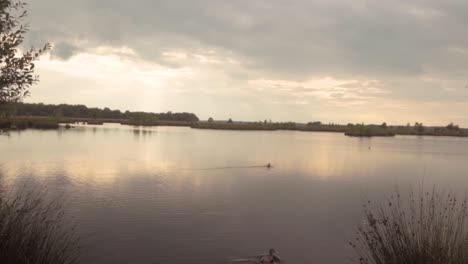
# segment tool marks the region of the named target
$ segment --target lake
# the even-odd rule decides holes
[[[49,193],[65,195],[66,213],[75,220],[84,248],[83,263],[161,263],[165,264],[200,263],[227,263],[231,260],[265,252],[274,247],[288,263],[349,263],[352,253],[347,243],[353,238],[355,229],[362,221],[362,204],[366,199],[381,200],[398,187],[403,190],[422,185],[430,188],[434,185],[441,189],[462,192],[468,187],[468,138],[398,136],[393,138],[351,138],[339,133],[318,133],[291,131],[233,131],[199,130],[182,127],[137,128],[112,124],[101,126],[78,126],[69,130],[64,129],[47,131],[31,130],[11,132],[9,136],[0,136],[0,169],[4,186],[18,186],[26,182],[47,186]],[[273,165],[269,170],[266,166],[269,162]]]

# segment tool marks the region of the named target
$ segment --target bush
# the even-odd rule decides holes
[[[378,204],[374,206],[370,201],[364,207],[366,223],[359,227],[356,240],[349,243],[355,248],[358,255],[359,263],[364,264],[463,264],[468,263],[468,256],[467,207],[466,199],[460,200],[452,194],[441,195],[434,190],[430,192],[416,194],[412,192],[408,195],[406,204],[398,192],[391,196],[385,204]]]

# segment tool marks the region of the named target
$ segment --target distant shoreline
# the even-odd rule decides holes
[[[43,116],[16,116],[18,117],[0,118],[0,129],[5,131],[29,129],[58,129],[60,124],[67,124],[66,128],[72,128],[74,124],[102,125],[105,123],[114,123],[123,125],[145,127],[169,126],[188,127],[195,129],[224,130],[239,131],[276,131],[280,130],[310,132],[327,132],[342,133],[347,136],[354,137],[392,137],[397,135],[430,136],[468,137],[468,131],[464,129],[451,130],[444,127],[430,127],[394,126],[383,127],[376,125],[365,125],[359,124],[355,125],[321,124],[308,124],[288,122],[283,123],[263,122],[253,122],[203,121],[190,122],[188,121],[155,121],[143,124],[139,123],[135,123],[127,119],[112,119],[104,118],[100,119],[88,118],[62,118]]]
[[[331,132],[342,133],[347,136],[354,137],[392,137],[396,135],[435,136],[468,137],[468,130],[451,123],[444,127],[429,127],[417,122],[412,126],[409,122],[406,126],[398,125],[387,125],[384,121],[381,125],[369,124],[346,124],[323,123],[319,121],[306,123],[261,121],[255,122],[247,122],[228,120],[215,120],[210,117],[207,121],[202,121],[193,113],[184,112],[180,113],[172,112],[160,113],[123,111],[106,108],[90,108],[84,105],[59,104],[59,105],[36,103],[13,103],[0,105],[0,130],[18,130],[30,128],[39,129],[58,129],[60,123],[65,123],[67,129],[72,128],[74,123],[82,123],[96,125],[101,125],[105,123],[115,123],[133,126],[178,126],[196,129],[230,130],[237,131],[270,131],[283,130],[313,132]]]

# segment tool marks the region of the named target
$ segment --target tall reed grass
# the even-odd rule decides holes
[[[464,264],[468,263],[467,201],[465,196],[462,200],[452,193],[440,193],[434,189],[429,192],[420,191],[416,192],[412,191],[404,197],[397,191],[384,203],[375,203],[368,201],[364,208],[365,216],[365,222],[358,229],[356,239],[349,244],[356,249],[359,264]]]
[[[49,201],[44,198],[45,193],[36,191],[28,191],[24,187],[19,193],[11,194],[0,190],[0,263],[5,264],[73,264],[78,263],[79,252],[78,239],[75,234],[74,227],[68,225],[64,215],[64,209],[61,200],[57,200]]]

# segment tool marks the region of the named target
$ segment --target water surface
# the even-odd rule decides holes
[[[26,180],[45,185],[51,193],[63,193],[67,198],[67,214],[75,218],[85,247],[83,263],[158,263],[171,264],[194,263],[228,263],[231,259],[259,254],[274,246],[289,263],[349,263],[351,254],[347,242],[362,219],[361,203],[367,198],[381,199],[398,185],[404,187],[421,184],[464,192],[468,184],[468,139],[440,137],[406,137],[361,139],[345,137],[341,134],[288,131],[231,131],[199,130],[177,127],[138,128],[107,124],[103,126],[78,126],[70,130],[63,129],[50,131],[28,130],[0,137],[0,169],[3,183],[8,186],[17,185]],[[256,167],[267,163],[271,163],[274,168]]]

